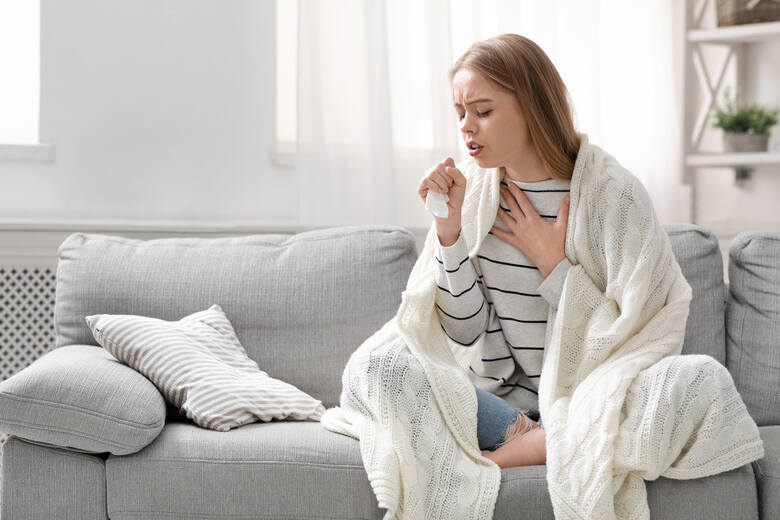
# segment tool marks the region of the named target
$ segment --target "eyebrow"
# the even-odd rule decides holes
[[[487,102],[492,101],[491,99],[483,98],[478,98],[480,99],[475,99],[468,101],[466,101],[466,105],[475,104],[473,103],[482,102]],[[454,106],[456,107],[463,106],[458,103],[455,103]]]

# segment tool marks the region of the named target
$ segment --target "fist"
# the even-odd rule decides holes
[[[451,221],[458,224],[458,230],[460,226],[461,211],[465,195],[466,187],[466,180],[462,173],[455,166],[455,161],[450,157],[447,158],[441,162],[436,164],[426,171],[419,184],[417,190],[422,201],[424,204],[429,190],[448,195],[449,199],[447,203],[448,209],[448,217],[444,218],[434,217],[438,223],[440,221]]]

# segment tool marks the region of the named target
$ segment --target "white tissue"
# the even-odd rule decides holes
[[[448,218],[448,208],[447,203],[449,200],[448,194],[436,192],[432,190],[429,190],[426,197],[425,206],[427,210],[437,217],[442,218]]]

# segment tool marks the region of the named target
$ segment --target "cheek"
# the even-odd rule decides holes
[[[487,129],[492,137],[491,141],[495,144],[505,144],[510,143],[516,140],[517,125],[512,121],[505,118],[497,118],[487,124],[485,128]]]
[[[526,142],[527,128],[522,121],[518,121],[515,117],[511,120],[507,120],[502,123],[500,132],[498,132],[499,140],[502,142],[509,144],[514,147],[517,146],[517,142]]]

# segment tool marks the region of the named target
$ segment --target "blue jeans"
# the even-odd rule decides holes
[[[504,443],[506,428],[515,421],[520,410],[512,406],[499,396],[475,386],[478,403],[477,420],[477,433],[480,450],[495,450]],[[538,423],[542,427],[542,421],[540,416]]]

